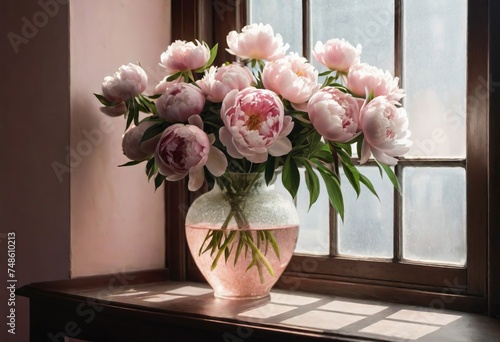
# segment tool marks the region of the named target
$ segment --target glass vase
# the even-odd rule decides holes
[[[230,299],[254,299],[266,297],[288,264],[293,254],[298,236],[299,216],[293,203],[275,190],[273,186],[267,186],[261,173],[227,173],[217,179],[213,189],[196,199],[190,207],[186,217],[186,237],[191,254],[197,266],[207,281],[213,287],[215,297]]]

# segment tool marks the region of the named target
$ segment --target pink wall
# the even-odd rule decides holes
[[[108,121],[97,109],[98,104],[90,93],[99,91],[103,76],[114,73],[120,65],[139,60],[156,81],[161,77],[156,68],[160,54],[170,42],[170,0],[118,1],[75,0],[66,6],[67,0],[51,0],[33,1],[1,0],[0,6],[0,66],[1,70],[0,113],[0,178],[0,271],[2,284],[6,282],[6,232],[16,231],[16,274],[18,287],[31,282],[54,280],[78,276],[164,267],[164,219],[162,190],[155,195],[152,184],[148,184],[142,166],[124,169],[115,167],[127,160],[120,153],[120,139],[124,126],[123,120]],[[8,334],[5,323],[7,312],[7,292],[2,285],[0,292],[0,341],[28,341],[28,300],[21,297],[16,298],[16,335]],[[70,164],[66,159],[70,150],[74,150]],[[39,3],[52,4],[44,9]],[[35,22],[34,30],[26,29]]]
[[[109,118],[98,110],[98,102],[91,93],[99,91],[104,76],[113,74],[120,65],[139,61],[151,77],[149,82],[153,88],[164,75],[158,67],[160,54],[165,50],[170,40],[170,7],[168,1],[162,0],[137,1],[131,0],[109,1],[95,0],[73,1],[70,6],[71,96],[71,146],[81,159],[75,159],[75,167],[71,174],[71,277],[144,269],[164,267],[164,204],[162,188],[154,194],[154,184],[147,181],[143,165],[123,168],[116,167],[128,161],[121,151],[121,136],[125,127],[124,118]],[[89,138],[88,132],[93,132],[95,137]],[[87,146],[91,152],[85,157]]]
[[[68,29],[68,10],[66,5],[60,7],[53,17],[41,15],[35,16],[39,25],[32,30],[25,29],[25,38],[22,31],[25,21],[32,23],[35,15],[43,12],[36,1],[3,0],[0,4],[0,66],[1,70],[0,113],[0,178],[2,182],[0,193],[0,234],[16,231],[16,266],[17,287],[32,282],[68,278],[70,265],[70,177],[66,176],[59,181],[52,168],[52,163],[56,161],[63,163],[67,154],[66,147],[70,142],[70,109]],[[16,300],[16,335],[8,334],[6,325],[7,307],[6,275],[7,271],[6,239],[0,235],[0,341],[28,341],[28,300],[18,296]],[[9,33],[14,42],[24,41],[16,46],[17,53],[8,38]]]

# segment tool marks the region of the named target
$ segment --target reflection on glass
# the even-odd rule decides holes
[[[403,258],[409,260],[464,265],[466,260],[466,208],[465,169],[460,167],[405,167],[403,173]]]
[[[361,57],[361,61],[389,71],[393,74],[394,66],[394,0],[311,0],[311,7],[312,49],[318,40],[324,42],[333,38],[345,39],[354,46],[361,44],[363,49]],[[313,65],[321,71],[326,70],[324,66],[320,66],[312,57]]]
[[[342,191],[344,196],[345,209],[344,222],[339,217],[338,222],[338,251],[340,255],[392,258],[393,254],[393,186],[387,177],[381,178],[377,167],[360,167],[358,170],[371,180],[378,194],[380,201],[363,185],[358,199],[354,190],[341,170]]]
[[[302,0],[275,0],[271,1],[265,0],[249,0],[250,10],[250,23],[258,23],[269,24],[272,26],[275,33],[279,33],[283,38],[284,43],[288,43],[290,46],[289,52],[295,52],[302,56]]]
[[[466,74],[467,68],[466,41],[467,35],[467,0],[420,0],[418,1],[404,1],[404,46],[403,71],[404,87],[406,91],[405,106],[409,116],[413,145],[408,156],[419,157],[465,157]],[[477,101],[482,99],[468,99]]]
[[[323,181],[317,171],[320,182],[320,195],[316,203],[308,211],[309,205],[309,192],[306,185],[304,169],[299,169],[301,176],[300,187],[296,197],[296,204],[300,219],[300,224],[298,241],[295,250],[296,253],[323,255],[329,255],[329,203],[327,191]],[[291,196],[283,186],[280,175],[275,183],[275,189],[291,200]]]

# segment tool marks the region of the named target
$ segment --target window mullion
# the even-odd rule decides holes
[[[400,84],[402,83],[403,71],[403,46],[404,42],[403,31],[403,15],[402,0],[394,0],[394,19],[395,23],[394,26],[394,75],[400,78]],[[402,258],[402,197],[396,189],[394,189],[394,205],[393,236],[393,262],[399,262]],[[399,164],[395,168],[395,173],[401,185],[402,181],[402,172],[403,166]]]
[[[311,9],[310,11],[311,1],[309,0],[302,0],[302,37],[303,55],[307,60],[311,61],[311,27],[310,23],[311,15]]]

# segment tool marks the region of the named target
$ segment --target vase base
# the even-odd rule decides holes
[[[236,296],[222,295],[214,293],[214,297],[219,299],[232,300],[250,300],[265,299],[270,298],[270,294],[269,293],[261,295],[249,296]]]

